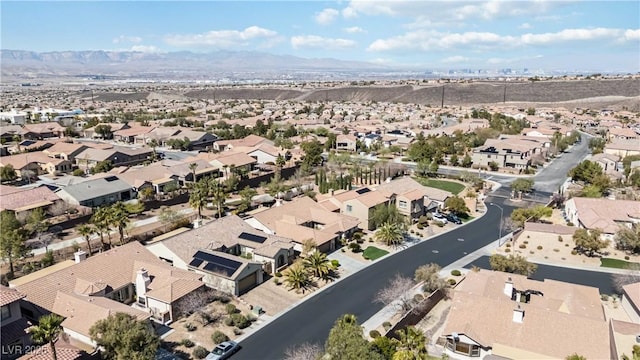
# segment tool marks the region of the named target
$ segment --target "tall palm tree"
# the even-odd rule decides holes
[[[202,180],[198,182],[192,190],[189,197],[189,204],[198,211],[198,218],[201,219],[202,217],[201,212],[203,207],[206,206],[208,199],[208,191],[209,193],[208,185],[206,179],[202,179]]]
[[[390,223],[388,222],[379,227],[374,236],[376,240],[385,244],[389,246],[397,246],[403,242],[404,236],[403,230],[395,223]]]
[[[109,223],[115,226],[118,230],[120,238],[120,244],[123,245],[124,243],[124,231],[127,227],[130,222],[129,217],[128,219],[129,214],[124,203],[122,202],[117,202],[109,208]]]
[[[309,274],[307,270],[302,263],[298,262],[291,266],[283,273],[285,282],[289,288],[298,290],[301,289],[306,289],[310,284]]]
[[[90,224],[91,222],[100,236],[101,246],[101,250],[105,250],[106,246],[104,239],[104,235],[105,233],[109,234],[110,230],[110,226],[108,208],[104,207],[96,209],[90,220]],[[109,237],[110,240],[110,234]],[[111,246],[111,240],[110,243]]]
[[[61,324],[64,319],[56,314],[49,314],[41,317],[38,324],[30,328],[29,332],[35,343],[42,344],[48,343],[49,345],[53,360],[57,360],[57,356],[55,348],[55,343],[58,339],[58,336],[62,329]]]
[[[311,272],[315,277],[320,278],[325,278],[333,268],[326,254],[318,251],[315,251],[312,253],[303,260],[303,266]]]
[[[193,178],[192,179],[193,185],[195,188],[196,182],[196,175],[195,171],[198,166],[198,164],[196,163],[191,163],[190,165],[189,163],[189,168],[192,173]]]
[[[90,236],[97,232],[95,228],[85,224],[83,224],[78,227],[78,232],[85,240],[86,241],[90,257],[92,253],[91,242]]]
[[[397,333],[399,337],[397,349],[393,356],[393,360],[424,360],[428,359],[428,353],[426,347],[426,339],[424,333],[412,326],[410,326],[405,329],[398,330]]]
[[[209,188],[209,194],[212,198],[216,206],[218,214],[218,218],[222,218],[222,212],[224,208],[228,193],[227,194],[223,185],[216,179],[214,179],[208,183],[210,184]]]

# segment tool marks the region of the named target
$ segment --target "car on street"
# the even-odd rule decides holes
[[[448,222],[448,221],[444,215],[438,212],[434,212],[432,215],[433,222],[434,221],[439,222],[443,224],[447,224]]]
[[[241,348],[238,343],[234,341],[224,341],[216,346],[211,352],[207,355],[206,360],[222,360],[227,359]]]

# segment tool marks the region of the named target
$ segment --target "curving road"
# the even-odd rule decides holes
[[[385,285],[391,277],[398,273],[412,278],[415,269],[421,265],[434,262],[445,266],[497,239],[500,210],[494,206],[488,206],[488,213],[478,220],[449,232],[421,243],[374,263],[360,271],[345,278],[311,297],[265,326],[241,342],[242,350],[235,355],[233,359],[281,359],[287,348],[306,342],[323,344],[335,320],[345,313],[355,314],[362,323],[380,310],[384,305],[371,302],[377,291]],[[504,216],[508,216],[513,208],[504,204],[501,199],[488,199],[501,205],[504,209]],[[461,237],[464,241],[458,241]]]

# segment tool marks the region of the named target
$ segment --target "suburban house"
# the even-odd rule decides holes
[[[0,112],[0,120],[9,122],[9,123],[18,125],[23,124],[26,122],[28,116],[27,112],[19,111],[16,109],[11,109],[10,111],[6,112]]]
[[[630,128],[613,127],[608,129],[607,130],[607,136],[609,140],[617,139],[626,140],[640,140],[640,135]]]
[[[375,230],[375,225],[373,222],[373,214],[376,206],[388,206],[395,203],[395,194],[390,198],[387,197],[388,193],[374,191],[367,187],[362,187],[357,189],[339,193],[334,193],[334,195],[319,201],[320,206],[330,211],[339,213],[357,218],[359,220],[360,226],[369,230]]]
[[[246,153],[233,151],[226,151],[221,153],[200,153],[193,157],[191,157],[183,160],[186,162],[199,161],[205,161],[224,176],[227,176],[230,172],[241,173],[249,173],[257,162],[255,158],[250,156]]]
[[[175,320],[174,311],[180,307],[181,301],[193,292],[203,290],[205,286],[201,280],[202,276],[193,272],[178,269],[157,258],[138,242],[133,242],[87,258],[85,253],[81,251],[74,254],[76,259],[75,264],[51,272],[46,268],[30,275],[40,275],[27,282],[22,282],[14,288],[26,296],[22,305],[22,312],[29,320],[36,321],[42,316],[53,312],[65,318],[62,324],[64,333],[73,340],[83,344],[95,347],[95,343],[90,339],[89,328],[97,321],[117,312],[129,313],[141,320],[150,319],[156,323],[167,324]]]
[[[602,168],[604,173],[612,180],[623,180],[624,176],[623,168],[620,162],[620,157],[612,154],[601,153],[594,155],[589,160],[596,163]]]
[[[587,198],[575,197],[568,200],[565,204],[565,211],[568,221],[572,223],[576,226],[590,230],[599,229],[603,232],[603,237],[611,240],[621,226],[631,227],[632,223],[640,223],[640,202],[628,200],[613,200],[602,198]]]
[[[282,155],[284,157],[286,150],[283,149],[266,142],[264,142],[252,147],[239,146],[233,147],[233,151],[238,152],[244,153],[251,157],[255,159],[257,164],[275,164],[277,159],[278,155]]]
[[[88,207],[95,207],[112,204],[119,201],[126,201],[135,199],[135,192],[131,185],[120,179],[116,176],[111,175],[104,177],[86,181],[60,188],[54,192],[56,195],[67,203],[74,205],[80,205]]]
[[[147,144],[151,139],[155,139],[159,146],[163,147],[167,146],[167,141],[173,139],[179,139],[181,140],[188,139],[189,143],[188,150],[206,150],[211,149],[213,144],[218,138],[216,135],[202,131],[196,131],[192,129],[181,127],[157,127],[148,133],[145,140]]]
[[[550,246],[558,242],[560,238],[565,242],[569,242],[573,240],[573,235],[578,228],[577,227],[555,224],[551,224],[532,222],[525,222],[523,231],[518,233],[514,241],[515,243],[520,239],[534,238],[546,244],[545,247]]]
[[[213,144],[213,149],[220,152],[233,149],[237,147],[255,147],[261,144],[265,143],[274,146],[274,142],[263,137],[256,135],[252,134],[242,139],[223,140],[217,141]]]
[[[0,338],[2,358],[14,359],[21,355],[27,349],[23,348],[31,344],[31,340],[27,331],[34,324],[22,316],[21,307],[21,302],[25,295],[13,289],[0,285],[0,299],[1,321],[0,333],[3,335]]]
[[[347,135],[341,134],[336,136],[336,150],[342,151],[346,151],[355,152],[356,150],[357,139],[356,137],[352,135]]]
[[[493,357],[508,359],[563,359],[575,352],[588,359],[611,359],[611,342],[608,324],[597,288],[551,280],[537,281],[521,275],[483,270],[470,272],[450,293],[452,303],[441,338],[445,345],[445,354],[460,359]]]
[[[42,151],[45,154],[50,157],[63,159],[75,164],[75,159],[77,155],[83,152],[89,146],[83,144],[75,143],[70,143],[61,141],[56,143],[52,146]]]
[[[18,125],[4,125],[0,127],[0,139],[3,143],[7,142],[11,142],[17,139],[21,139],[24,132],[22,126]]]
[[[635,283],[629,284],[623,286],[623,295],[621,300],[621,304],[630,320],[636,324],[640,324],[640,281]]]
[[[268,234],[274,234],[291,239],[295,242],[295,250],[302,253],[305,242],[311,240],[320,252],[330,252],[338,248],[341,240],[349,237],[357,230],[360,220],[355,217],[336,213],[328,210],[307,196],[303,196],[281,205],[277,205],[260,212],[255,213],[252,217],[244,220],[251,226]]]
[[[255,286],[263,282],[263,272],[273,273],[290,264],[294,257],[293,242],[289,239],[255,230],[236,215],[232,215],[218,219],[203,226],[176,234],[167,234],[147,244],[147,249],[160,258],[178,268],[193,271],[201,275],[205,283],[210,287],[236,295],[240,295]]]
[[[400,213],[410,220],[417,219],[421,216],[426,214],[428,206],[431,202],[428,196],[428,188],[422,185],[410,177],[405,176],[383,183],[376,187],[376,191],[384,193],[386,197],[391,198],[395,193],[395,205]]]
[[[49,206],[62,201],[55,193],[46,186],[42,186],[27,188],[20,188],[2,185],[0,185],[0,211],[5,211],[5,210],[13,212],[17,215],[23,212],[30,211],[41,208],[46,212]]]
[[[75,162],[78,167],[82,169],[89,169],[94,167],[97,163],[105,161],[110,161],[113,166],[131,166],[144,163],[146,161],[150,161],[153,157],[153,150],[146,148],[114,147],[113,148],[107,149],[88,148],[81,152],[75,156]]]
[[[637,139],[630,140],[615,138],[610,142],[605,145],[603,152],[607,154],[617,155],[622,158],[629,156],[636,155],[640,155],[640,141],[636,140]]]
[[[553,138],[553,137],[556,132],[561,134],[563,136],[569,136],[571,133],[571,129],[565,126],[559,124],[549,123],[541,123],[537,124],[533,124],[530,128],[525,128],[521,131],[521,135],[531,137],[540,137],[549,139]]]
[[[150,133],[157,127],[153,126],[145,126],[135,125],[124,129],[120,129],[113,132],[113,140],[131,144],[137,144],[142,145],[146,144]]]
[[[549,141],[546,139],[525,136],[513,137],[505,137],[498,139],[487,139],[484,145],[473,150],[472,159],[474,166],[490,167],[489,163],[495,163],[501,168],[509,167],[519,169],[524,169],[533,164],[535,154],[538,155],[539,161],[543,161],[546,155],[547,150],[544,148],[548,147]]]
[[[56,122],[47,122],[43,123],[39,123],[25,124],[23,128],[23,138],[31,140],[40,140],[48,138],[60,138],[64,137],[65,128]]]
[[[87,138],[100,138],[103,136],[94,130],[99,126],[103,125],[109,127],[112,133],[116,131],[132,128],[128,123],[100,123],[92,127],[82,130],[83,136]]]
[[[18,177],[23,176],[25,171],[31,171],[33,176],[37,176],[41,174],[47,174],[58,175],[71,172],[74,165],[68,160],[49,157],[44,152],[28,152],[13,155],[0,157],[0,167],[11,165],[14,169]]]

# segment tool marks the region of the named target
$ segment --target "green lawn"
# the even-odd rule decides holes
[[[630,265],[640,265],[639,263],[630,262],[622,260],[610,258],[601,258],[601,267],[605,267],[616,268],[625,269],[629,268]]]
[[[424,186],[436,188],[443,190],[448,191],[455,195],[461,192],[465,187],[465,185],[455,182],[443,180],[421,177],[416,177],[415,179]]]
[[[466,217],[460,217],[461,221],[464,223],[465,223],[472,220],[473,219],[475,218],[472,216],[467,216],[469,217],[464,218]]]
[[[373,246],[369,246],[364,250],[362,254],[365,259],[375,260],[383,256],[388,254],[388,252],[386,251]]]

